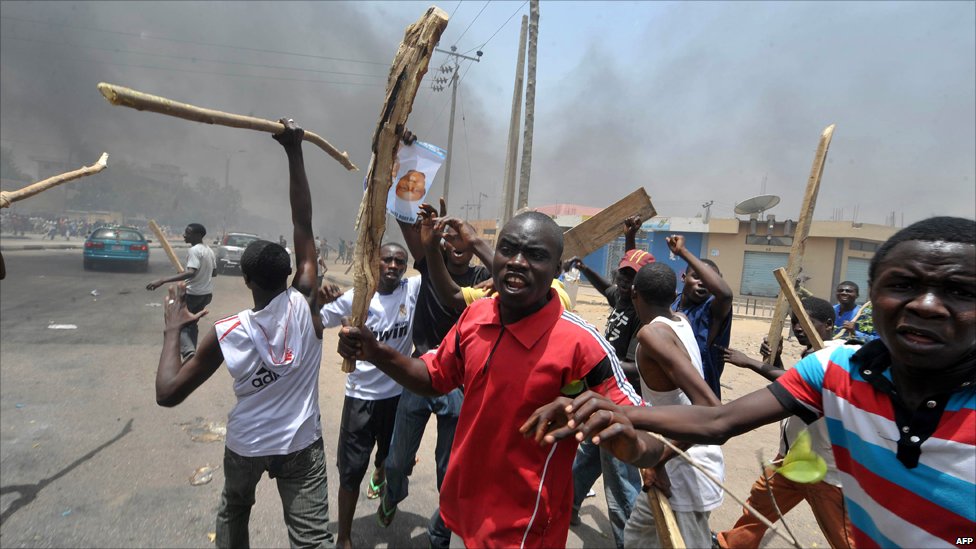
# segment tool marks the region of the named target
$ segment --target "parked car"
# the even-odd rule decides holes
[[[89,235],[84,244],[83,257],[83,265],[85,270],[90,270],[101,264],[129,265],[134,267],[141,272],[148,272],[149,252],[148,241],[139,230],[131,227],[117,226],[106,226],[95,230]]]
[[[217,270],[219,274],[223,274],[232,269],[239,269],[241,255],[245,248],[251,243],[261,238],[257,235],[246,233],[228,233],[219,241],[216,251],[216,256]]]

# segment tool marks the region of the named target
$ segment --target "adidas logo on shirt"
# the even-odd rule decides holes
[[[251,381],[252,386],[259,389],[270,384],[279,379],[279,375],[266,369],[263,366],[255,375],[255,376]]]

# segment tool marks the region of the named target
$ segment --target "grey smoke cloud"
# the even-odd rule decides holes
[[[838,124],[819,201],[818,218],[828,218],[835,207],[859,208],[861,221],[881,223],[889,211],[904,211],[906,222],[937,213],[973,216],[976,199],[976,45],[973,3],[699,3],[651,4],[652,15],[633,15],[642,5],[543,2],[531,206],[565,201],[603,207],[641,184],[647,187],[662,215],[696,215],[705,200],[714,200],[713,215],[729,216],[734,202],[758,193],[765,176],[768,190],[784,196],[776,215],[795,218],[820,131],[831,121]],[[90,162],[102,149],[133,163],[179,164],[192,182],[207,175],[223,183],[226,154],[231,154],[230,183],[243,191],[245,208],[287,227],[286,163],[277,144],[264,134],[197,124],[108,105],[94,87],[105,80],[203,106],[269,118],[290,116],[349,152],[362,171],[351,174],[313,146],[305,147],[318,229],[335,238],[351,236],[388,67],[154,40],[156,36],[389,63],[406,27],[421,14],[426,4],[317,2],[303,3],[160,3],[126,2],[47,3],[6,1],[1,4],[0,135],[23,161],[30,155],[71,156],[74,162]],[[482,201],[482,217],[496,215],[500,193],[515,56],[502,58],[519,35],[517,16],[486,50],[486,61],[465,76],[457,115],[451,192],[452,212],[473,217],[479,191],[491,195]],[[446,147],[448,94],[424,89],[419,94],[409,126],[424,139]],[[485,39],[518,4],[499,3],[500,20],[476,22],[470,33]],[[465,5],[447,30],[446,41],[457,37],[477,10]],[[637,40],[623,48],[611,38],[617,25],[636,29]],[[373,77],[306,72],[248,65],[266,65],[377,75]],[[91,31],[90,27],[144,34],[144,38]],[[593,20],[585,10],[602,6],[606,16]],[[41,20],[70,26],[37,25],[10,18]],[[205,58],[242,64],[210,64]],[[327,84],[308,80],[370,84]]]

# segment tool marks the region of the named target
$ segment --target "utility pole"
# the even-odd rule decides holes
[[[435,51],[443,53],[453,57],[454,66],[448,68],[452,74],[451,81],[452,94],[451,105],[451,115],[450,119],[444,182],[444,187],[442,195],[445,203],[449,203],[448,199],[453,151],[453,142],[457,89],[460,77],[459,72],[459,58],[480,62],[480,57],[484,54],[480,50],[476,52],[477,57],[472,57],[457,53],[456,54],[457,46],[451,46],[450,51],[435,48]],[[432,86],[433,91],[442,91],[444,86]],[[448,72],[447,67],[441,66],[441,72]]]
[[[522,20],[512,105],[504,178],[504,187],[502,195],[502,205],[500,219],[501,226],[511,219],[513,212],[516,172],[516,165],[518,153],[519,133],[521,122],[522,95],[523,87],[526,43],[528,23],[528,16],[523,15]]]
[[[530,177],[534,120],[534,113],[536,78],[536,70],[538,35],[539,20],[540,16],[539,9],[539,0],[530,0],[530,15],[528,31],[528,62],[526,83],[525,110],[525,123],[519,187],[518,205],[519,209],[526,207],[527,203]]]
[[[709,222],[710,216],[710,208],[714,203],[715,202],[711,200],[701,205],[705,209],[704,218],[703,222],[707,224]]]

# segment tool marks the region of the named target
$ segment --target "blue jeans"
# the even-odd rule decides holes
[[[574,511],[578,512],[587,493],[598,478],[603,474],[605,494],[612,531],[616,545],[619,549],[623,548],[624,536],[624,528],[630,516],[636,498],[641,492],[641,477],[637,468],[619,460],[590,442],[580,443],[573,465],[574,498],[573,505]]]
[[[390,450],[386,460],[386,490],[384,496],[385,509],[391,509],[408,496],[409,479],[427,422],[432,414],[437,415],[437,438],[435,452],[438,491],[442,483],[447,468],[463,397],[459,389],[438,397],[422,397],[403,389],[397,410]],[[428,536],[433,547],[448,547],[451,533],[440,516],[439,509],[435,509],[428,527]]]
[[[219,548],[249,548],[248,524],[251,509],[255,502],[255,489],[264,472],[268,472],[269,477],[276,480],[288,532],[290,547],[295,548],[335,548],[334,536],[326,527],[329,520],[327,480],[323,440],[319,439],[304,449],[285,455],[250,457],[241,456],[225,447],[224,466],[225,481],[217,516],[215,544]]]

